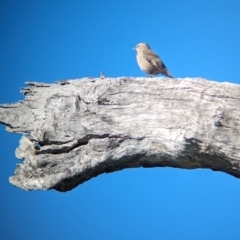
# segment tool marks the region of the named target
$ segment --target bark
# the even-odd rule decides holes
[[[64,81],[54,84],[46,84],[34,82],[28,83],[28,87],[21,90],[26,99],[14,104],[2,104],[0,110],[0,122],[5,125],[8,132],[15,132],[23,134],[19,146],[16,150],[16,156],[24,162],[17,165],[14,176],[10,177],[10,182],[14,185],[25,190],[42,189],[55,189],[59,191],[65,191],[70,190],[97,175],[127,168],[146,167],[163,167],[167,166],[187,169],[206,168],[227,173],[239,178],[240,172],[240,86],[228,83],[221,83],[200,79],[134,78],[121,78],[92,79],[88,78]]]

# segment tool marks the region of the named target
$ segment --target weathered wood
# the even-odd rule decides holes
[[[16,152],[16,156],[24,161],[15,169],[15,176],[10,177],[10,182],[14,185],[26,190],[39,189],[55,189],[59,191],[67,191],[97,175],[126,168],[168,166],[188,169],[207,168],[228,173],[238,178],[240,177],[240,86],[228,83],[220,83],[199,79],[135,78],[97,79],[85,79],[80,79],[63,81],[56,84],[28,83],[29,87],[22,89],[25,99],[19,103],[2,105],[0,109],[0,122],[6,125],[6,129],[11,132],[24,133]]]

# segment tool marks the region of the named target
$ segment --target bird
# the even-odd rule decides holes
[[[148,77],[152,77],[154,75],[160,74],[170,77],[168,78],[173,78],[173,77],[169,72],[165,65],[158,55],[153,51],[151,50],[150,46],[146,43],[140,43],[134,48],[137,52],[137,56],[136,54],[137,61],[139,66],[142,71],[146,72]]]

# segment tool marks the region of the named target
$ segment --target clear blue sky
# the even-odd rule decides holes
[[[140,42],[147,42],[160,56],[173,76],[177,78],[192,77],[201,77],[220,82],[225,81],[240,84],[240,1],[206,0],[198,1],[176,0],[162,1],[88,0],[0,0],[0,76],[1,86],[0,103],[9,103],[24,99],[19,92],[25,81],[38,81],[48,83],[63,79],[87,77],[98,77],[103,70],[108,77],[135,76],[146,76],[137,65],[133,48]],[[227,240],[240,240],[240,180],[226,174],[209,170],[185,170],[168,168],[134,169],[101,175],[66,193],[60,193],[56,191],[38,191],[26,192],[11,185],[8,181],[9,176],[13,176],[15,165],[20,162],[15,158],[14,153],[21,135],[7,133],[1,124],[0,129],[0,158],[1,162],[0,175],[1,186],[0,209],[0,239],[13,240],[79,239],[84,240],[151,240],[155,239],[172,240]]]

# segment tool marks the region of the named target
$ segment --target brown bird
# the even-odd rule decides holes
[[[148,77],[152,77],[153,75],[162,74],[167,76],[171,78],[173,78],[174,77],[170,74],[165,65],[160,58],[155,52],[151,50],[150,46],[146,43],[140,43],[134,48],[137,52],[137,56],[136,56],[138,64],[141,70],[147,73],[148,75]]]

